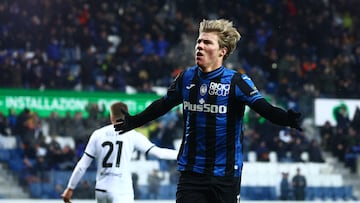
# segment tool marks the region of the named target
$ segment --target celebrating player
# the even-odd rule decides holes
[[[187,69],[179,74],[167,91],[166,95],[150,104],[143,112],[133,116],[127,115],[124,121],[114,124],[116,131],[122,133],[142,125],[164,114],[179,104],[183,104],[184,132],[178,160],[178,169],[180,173],[176,196],[176,203],[234,203],[239,201],[240,183],[243,164],[242,144],[243,136],[243,116],[246,105],[273,123],[283,126],[289,126],[296,129],[300,129],[298,122],[301,114],[292,110],[284,110],[272,105],[265,100],[248,75],[226,68],[223,63],[235,49],[240,36],[232,22],[224,19],[204,20],[200,23],[199,32],[195,47],[195,59],[196,65]]]

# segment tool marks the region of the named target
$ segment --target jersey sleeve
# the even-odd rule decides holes
[[[233,81],[235,84],[235,94],[237,99],[240,100],[250,106],[257,100],[263,98],[263,97],[259,91],[256,87],[254,83],[251,79],[250,77],[249,77],[245,74],[235,74],[233,80]]]
[[[182,87],[182,83],[184,72],[181,72],[173,81],[171,85],[169,86],[166,94],[164,97],[164,99],[166,102],[171,104],[171,106],[175,106],[181,103],[182,101],[181,91]]]
[[[87,169],[93,160],[93,158],[89,156],[85,153],[81,158],[75,167],[72,173],[68,183],[67,187],[71,189],[75,189],[80,180],[85,173]]]
[[[68,188],[74,189],[75,188],[82,177],[93,160],[97,156],[96,149],[96,141],[98,136],[97,136],[99,131],[97,130],[92,133],[92,134],[85,149],[84,153],[81,158],[78,162],[73,171],[68,183]]]
[[[176,160],[177,158],[178,151],[176,150],[164,148],[157,147],[154,143],[150,142],[144,135],[138,132],[134,131],[132,131],[133,135],[130,136],[134,139],[135,148],[142,152],[160,159],[172,160]]]
[[[95,130],[90,137],[85,149],[85,153],[88,155],[92,157],[96,157],[97,156],[97,152],[96,143],[98,138],[99,130]]]
[[[155,146],[154,146],[148,150],[148,154],[152,156],[156,157],[160,159],[171,160],[176,160],[178,155],[178,151],[173,149],[162,148]]]
[[[141,152],[145,153],[151,148],[156,145],[154,144],[147,139],[144,135],[134,130],[133,130],[129,132],[133,134],[129,136],[133,139],[133,141],[135,148]]]

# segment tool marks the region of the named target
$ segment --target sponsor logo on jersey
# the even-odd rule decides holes
[[[191,84],[187,86],[186,85],[186,89],[188,89],[188,90],[195,86],[195,84]]]
[[[199,100],[200,104],[192,104],[188,101],[185,101],[183,102],[184,110],[199,112],[212,113],[219,113],[224,114],[222,113],[227,113],[227,106],[225,105],[221,105],[211,104],[205,103],[205,100]]]
[[[208,90],[209,95],[224,96],[228,95],[230,90],[230,84],[226,84],[211,82],[209,86],[209,92]]]
[[[253,87],[253,91],[250,92],[250,96],[252,96],[258,93],[258,89],[254,86]]]
[[[100,176],[117,176],[122,177],[122,174],[120,173],[104,172],[102,172],[101,171]]]

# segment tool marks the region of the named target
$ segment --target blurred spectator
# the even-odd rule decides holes
[[[67,111],[65,114],[65,116],[61,117],[61,130],[60,134],[64,135],[65,136],[72,136],[71,131],[72,131],[73,123],[73,118],[71,114],[71,112]]]
[[[49,60],[60,61],[61,59],[61,46],[58,40],[54,37],[50,40],[50,41],[48,45],[47,46],[46,53]],[[56,30],[54,29],[51,31],[56,32]],[[50,33],[54,35],[57,33]]]
[[[155,53],[155,44],[150,33],[145,33],[143,38],[141,40],[141,44],[143,48],[143,53],[146,57],[146,55],[150,55]]]
[[[34,148],[37,143],[37,141],[38,137],[43,135],[42,128],[42,121],[39,116],[37,112],[30,112],[30,110],[25,110],[23,115],[26,120],[23,121],[22,128],[22,134],[19,134],[24,148]],[[23,118],[18,119],[22,121]]]
[[[296,169],[296,174],[292,179],[292,186],[294,195],[294,199],[298,201],[304,201],[306,196],[306,192],[307,182],[305,176],[304,177],[301,173],[301,169],[299,168]]]
[[[51,139],[47,146],[47,159],[51,168],[55,169],[59,169],[59,165],[58,165],[62,158],[61,159],[62,153],[62,149],[60,143],[56,140],[55,136],[50,136]]]
[[[312,162],[321,163],[325,162],[324,158],[322,154],[322,150],[317,140],[313,139],[312,139],[310,143],[310,145],[307,151],[308,151],[309,155],[309,161]]]
[[[306,146],[302,143],[302,140],[298,137],[296,138],[295,138],[294,142],[291,147],[291,157],[292,161],[297,162],[301,162],[306,160],[302,160],[301,154],[306,150]]]
[[[332,151],[332,147],[334,140],[335,133],[334,132],[334,128],[331,124],[330,121],[326,121],[323,126],[322,126],[319,128],[321,140],[321,146],[323,150],[330,152]]]
[[[289,145],[286,143],[280,140],[281,141],[277,142],[276,150],[275,150],[277,155],[278,161],[281,162],[292,162],[291,157],[288,157]]]
[[[156,169],[155,169],[150,173],[148,175],[147,181],[148,185],[148,189],[147,198],[150,199],[158,199],[161,182],[164,180],[164,177],[162,177],[159,175],[159,171]]]
[[[160,145],[158,146],[166,148],[175,149],[174,144],[174,139],[175,133],[174,135],[175,129],[175,121],[170,121],[165,125],[160,139]]]
[[[92,131],[102,126],[103,125],[102,120],[107,120],[107,117],[105,115],[105,106],[99,107],[97,103],[90,103],[86,106],[86,110],[88,114],[88,117],[84,120],[86,120],[85,122],[89,129],[88,130],[88,131]]]
[[[280,198],[278,199],[283,200],[291,200],[291,186],[288,178],[289,174],[286,172],[282,172],[281,175],[282,173],[282,178],[280,182]]]
[[[67,135],[68,136],[72,137],[75,141],[75,145],[78,146],[82,144],[87,143],[89,135],[92,130],[87,128],[86,119],[84,119],[82,112],[75,112],[73,119],[71,119],[70,127],[69,131]]]
[[[351,122],[351,126],[356,132],[360,133],[360,106],[357,106],[352,120]]]
[[[360,153],[360,134],[352,127],[351,126],[348,130],[348,136],[346,142],[347,143],[346,147],[344,160],[345,166],[349,167],[352,173],[355,173],[358,167],[357,166],[357,160]]]
[[[52,111],[54,112],[51,112],[48,118],[45,118],[45,121],[48,125],[48,132],[49,136],[63,136],[65,135],[61,133],[61,119],[56,111]]]
[[[9,131],[7,118],[1,111],[0,113],[0,135],[8,135],[8,129]]]
[[[25,127],[26,122],[30,117],[30,109],[26,108],[21,112],[21,113],[17,115],[16,122],[16,131],[14,132],[16,135],[23,136],[26,132],[26,125]]]
[[[138,180],[139,178],[137,173],[135,172],[132,173],[132,178],[134,193],[134,199],[136,200],[141,198],[142,194],[141,195],[141,190],[139,189]]]
[[[94,82],[95,73],[94,73],[96,68],[98,64],[97,65],[98,62],[96,57],[96,53],[93,47],[88,47],[84,52],[80,60],[80,73],[81,89],[85,91],[89,90],[90,91],[94,90],[95,80]]]
[[[165,38],[166,37],[162,34],[159,34],[156,41],[156,54],[161,58],[163,58],[167,56],[168,51],[170,44]]]
[[[269,160],[269,154],[270,152],[265,141],[261,141],[256,149],[257,159],[257,161],[264,162],[268,162]]]
[[[58,160],[57,158],[57,165],[58,165],[60,170],[72,170],[74,166],[75,165],[77,160],[75,158],[75,152],[69,145],[65,145],[61,150],[61,154],[60,155]]]
[[[332,153],[336,158],[342,162],[344,162],[346,152],[347,144],[347,130],[345,130],[342,128],[336,128],[335,137],[334,135],[334,140],[332,148]]]
[[[334,109],[335,118],[337,123],[337,128],[340,128],[344,130],[347,130],[350,125],[350,120],[347,107],[343,104]]]
[[[17,129],[17,114],[15,110],[16,109],[9,109],[8,112],[7,119],[10,130],[10,134],[14,136],[16,135]]]

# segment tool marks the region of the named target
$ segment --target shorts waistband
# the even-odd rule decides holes
[[[97,191],[104,192],[104,193],[108,191],[101,189],[96,189],[98,188],[94,189]]]

